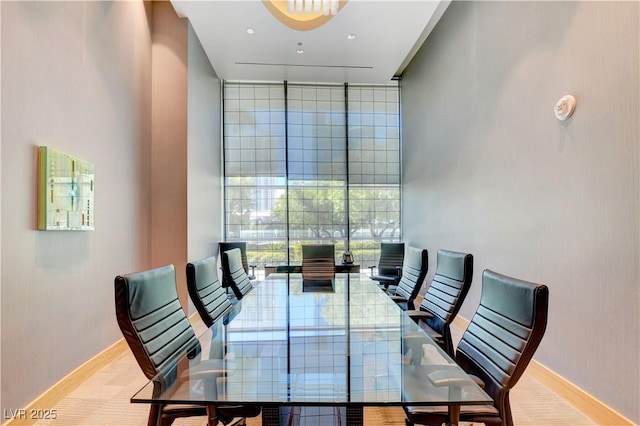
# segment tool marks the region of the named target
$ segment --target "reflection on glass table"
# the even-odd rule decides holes
[[[331,291],[307,291],[300,274],[275,274],[262,281],[230,311],[199,338],[200,347],[189,352],[171,368],[154,378],[132,398],[132,402],[199,403],[257,403],[263,406],[263,425],[275,424],[315,413],[316,407],[323,407],[343,419],[341,424],[362,424],[362,409],[366,406],[443,405],[450,406],[451,423],[456,424],[459,405],[492,404],[490,397],[461,369],[376,285],[365,276],[357,274],[337,274],[331,285]]]

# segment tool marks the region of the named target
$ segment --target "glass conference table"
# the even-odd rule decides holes
[[[337,419],[336,424],[363,425],[363,406],[445,405],[449,407],[450,424],[458,424],[460,405],[492,404],[491,398],[461,369],[368,277],[358,274],[339,274],[331,281],[303,281],[301,274],[275,274],[268,276],[199,338],[199,347],[186,351],[182,359],[146,384],[130,401],[140,403],[183,403],[208,405],[209,424],[216,424],[215,404],[253,404],[262,405],[262,425],[297,424],[303,419],[302,424],[332,424],[327,418]]]

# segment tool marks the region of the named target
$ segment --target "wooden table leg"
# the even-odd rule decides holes
[[[460,405],[449,405],[448,411],[449,413],[449,420],[448,425],[451,426],[458,426],[459,422],[460,412]]]
[[[458,404],[452,404],[448,406],[449,420],[447,425],[454,426],[458,426],[459,422],[460,414],[460,410],[461,406]],[[449,401],[461,401],[462,388],[459,386],[453,385],[449,387]]]
[[[207,418],[207,425],[210,426],[217,426],[218,422],[217,413],[217,406],[215,405],[208,405],[206,406]]]

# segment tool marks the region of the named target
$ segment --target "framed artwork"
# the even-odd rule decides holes
[[[38,230],[94,230],[94,180],[95,172],[94,165],[90,163],[46,146],[39,146],[38,151],[38,191],[37,224]]]

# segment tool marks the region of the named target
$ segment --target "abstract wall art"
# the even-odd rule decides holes
[[[94,230],[94,210],[95,172],[94,165],[90,163],[46,146],[39,146],[38,151],[38,191],[37,230]]]

